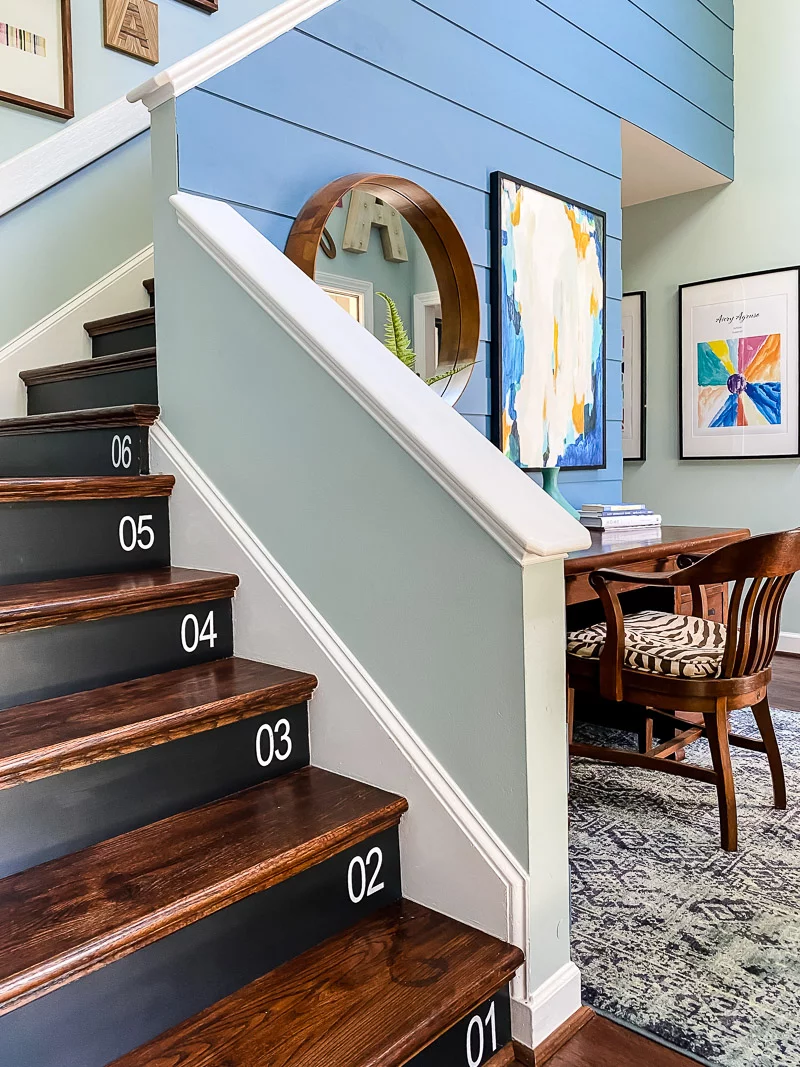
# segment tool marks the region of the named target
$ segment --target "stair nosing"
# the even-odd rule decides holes
[[[84,360],[20,371],[19,376],[27,387],[94,376],[109,373],[121,373],[128,370],[143,369],[156,366],[156,347],[152,346],[141,349]]]
[[[0,437],[55,432],[77,431],[111,427],[150,426],[159,418],[160,410],[157,405],[134,404],[132,405],[97,408],[24,416],[17,418],[0,420]]]
[[[142,716],[136,721],[50,743],[44,746],[27,748],[10,756],[0,755],[0,790],[86,766],[214,729],[263,714],[280,711],[310,699],[318,683],[315,676],[291,671],[298,677],[204,702],[199,700],[178,710],[148,718]],[[36,708],[73,703],[83,696],[93,699],[99,704],[113,703],[117,695],[158,679],[181,680],[214,668],[214,664],[229,662],[225,660],[178,669],[143,679],[136,679],[81,693],[57,697],[0,711],[0,734],[7,719],[23,711],[34,718]]]
[[[0,634],[69,623],[139,613],[166,607],[232,598],[239,583],[237,575],[169,567],[123,575],[115,574],[53,580],[45,582],[0,587]],[[117,590],[77,593],[69,597],[70,588],[93,579],[98,580],[105,578],[118,584]],[[15,592],[39,586],[43,598],[35,602],[20,601],[15,604],[13,598]],[[136,586],[150,575],[177,575],[175,582]],[[118,585],[123,578],[133,583],[129,589]],[[182,575],[197,575],[193,579]]]
[[[65,950],[40,963],[0,980],[0,1016],[15,1010],[105,966],[246,898],[280,883],[399,823],[408,806],[404,799],[371,787],[365,787],[386,797],[379,808],[376,802],[368,813],[341,822],[336,828],[297,843],[275,857],[251,864],[248,868],[160,907],[111,931]],[[198,816],[202,811],[234,801],[257,790],[267,791],[278,784],[313,773],[342,778],[327,771],[308,767],[202,806],[94,845],[75,854],[40,865],[50,867],[83,854],[98,852],[114,843],[146,832],[158,825]],[[37,867],[2,880],[6,882],[32,875]]]
[[[148,307],[91,321],[84,323],[84,330],[91,338],[142,326],[153,325],[155,321],[155,308]]]
[[[176,480],[173,475],[125,475],[118,476],[38,477],[0,478],[0,504],[9,503],[47,501],[80,501],[106,499],[156,498],[170,496]]]

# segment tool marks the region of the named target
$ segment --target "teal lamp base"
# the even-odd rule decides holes
[[[563,495],[558,485],[558,477],[560,468],[556,467],[547,467],[542,469],[543,489],[549,495],[571,515],[578,520],[579,513],[567,500]]]

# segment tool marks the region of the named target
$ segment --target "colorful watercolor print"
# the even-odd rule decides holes
[[[778,426],[782,420],[781,397],[781,334],[766,335],[699,343],[697,347],[698,403],[698,427],[712,429],[737,427]]]
[[[550,467],[579,468],[605,466],[604,384],[604,264],[605,216],[502,175],[496,175],[496,234],[496,299],[498,299],[495,375],[495,438],[506,456],[525,469]]]

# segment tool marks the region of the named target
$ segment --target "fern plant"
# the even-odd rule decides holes
[[[377,296],[381,297],[386,302],[388,314],[385,330],[384,343],[388,350],[403,362],[411,370],[415,372],[416,356],[411,346],[411,342],[395,302],[385,292],[377,292]],[[474,362],[459,365],[425,380],[427,385],[431,385],[437,382],[453,376],[461,370],[474,365]]]

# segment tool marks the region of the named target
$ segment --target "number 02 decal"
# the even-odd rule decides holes
[[[493,1054],[497,1049],[497,1042],[495,1004],[493,1000],[484,1020],[480,1015],[474,1015],[470,1020],[467,1028],[466,1041],[466,1056],[468,1067],[479,1067],[483,1061],[486,1048],[486,1032],[489,1032],[491,1047],[489,1051]]]
[[[383,858],[382,850],[377,846],[370,849],[365,859],[360,856],[356,856],[351,860],[348,870],[348,891],[351,902],[358,904],[367,897],[376,894],[385,888],[385,882],[377,882],[382,866]],[[370,866],[374,867],[370,876]]]
[[[287,719],[282,718],[275,724],[274,728],[269,724],[262,724],[257,731],[255,744],[257,761],[263,767],[268,767],[274,760],[285,761],[292,753],[292,742],[290,734],[290,725]]]
[[[189,653],[197,651],[201,642],[207,642],[213,649],[218,636],[214,628],[214,611],[210,610],[201,628],[198,618],[193,614],[187,614],[183,619],[181,627],[181,638],[183,650]]]

